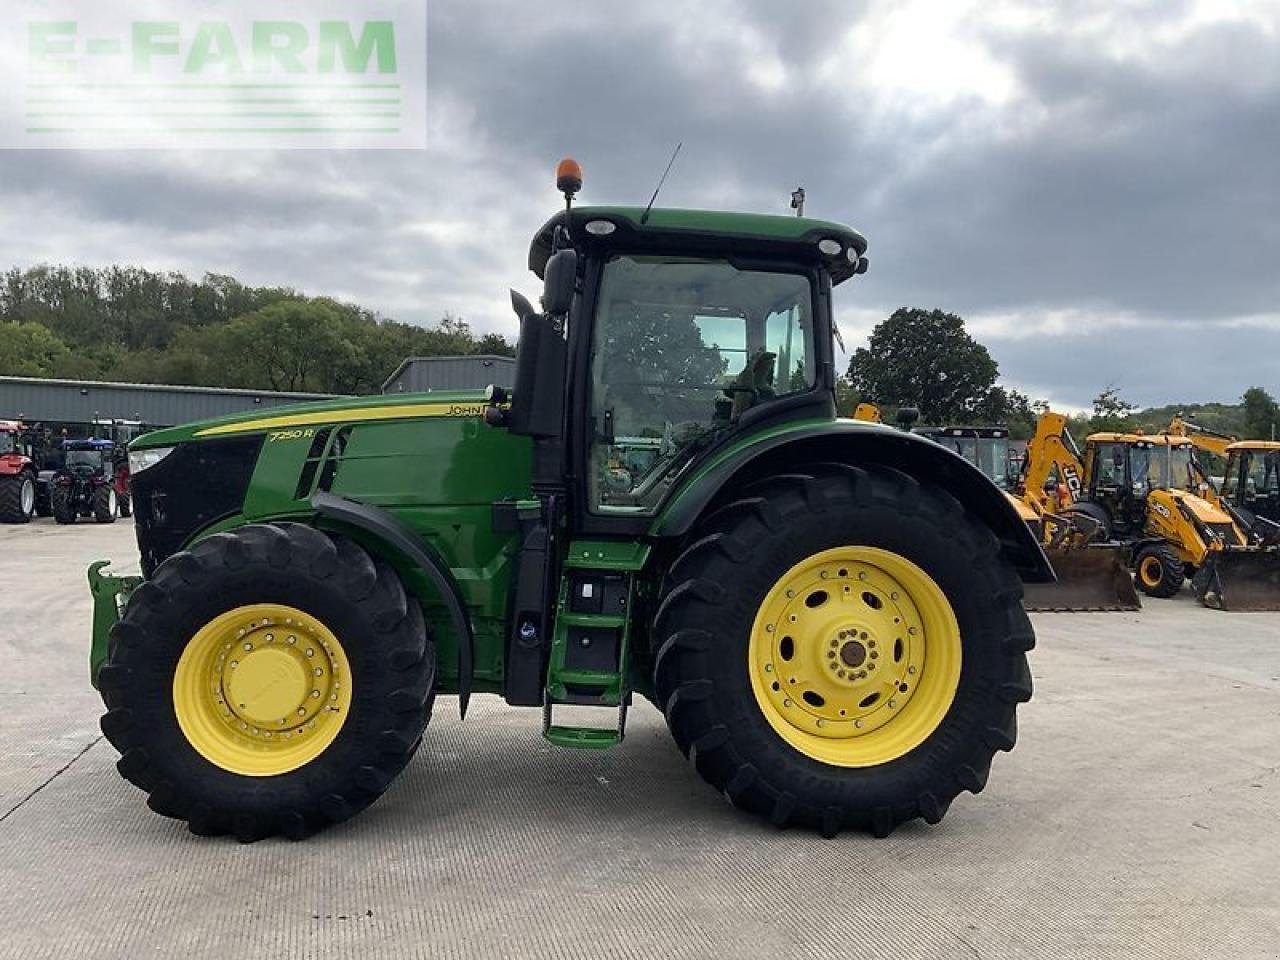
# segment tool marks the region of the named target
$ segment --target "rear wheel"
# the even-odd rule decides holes
[[[127,518],[132,516],[131,497],[127,494],[122,495],[118,495],[118,506],[119,516],[123,518]]]
[[[63,525],[76,524],[78,517],[70,488],[62,486],[54,486],[51,495],[51,509],[56,522]]]
[[[163,815],[185,820],[198,835],[232,833],[245,842],[278,833],[297,839],[358,813],[381,795],[417,748],[432,704],[435,660],[419,604],[408,596],[394,571],[349,540],[295,524],[249,526],[214,536],[164,562],[153,577],[133,594],[123,620],[112,630],[108,660],[98,678],[108,710],[101,729],[121,753],[119,772],[149,794],[149,806]]]
[[[1186,576],[1185,566],[1171,546],[1162,543],[1148,545],[1140,549],[1135,559],[1135,577],[1138,587],[1147,595],[1156,598],[1169,598],[1175,596],[1181,589]]]
[[[93,500],[93,514],[96,522],[105,524],[116,522],[118,503],[115,489],[109,486],[100,486],[94,491]]]
[[[1015,708],[1032,694],[1025,653],[1035,644],[1016,575],[1000,556],[995,537],[945,492],[885,468],[832,468],[767,480],[713,516],[673,566],[654,630],[662,644],[655,666],[656,695],[677,743],[703,777],[736,805],[783,825],[796,824],[831,833],[854,827],[885,836],[899,823],[918,817],[937,823],[960,790],[981,791],[995,751],[1012,749],[1016,736]]]
[[[17,475],[0,477],[0,523],[17,524],[24,524],[30,521],[35,511],[36,492],[34,479],[28,471]]]

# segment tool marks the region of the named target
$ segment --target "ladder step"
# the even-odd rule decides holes
[[[618,729],[585,728],[554,725],[546,728],[543,734],[548,741],[558,746],[582,749],[604,749],[615,745],[621,741],[622,735]]]
[[[609,614],[590,614],[565,612],[559,615],[558,620],[568,626],[574,626],[592,628],[620,628],[626,626],[627,617]]]

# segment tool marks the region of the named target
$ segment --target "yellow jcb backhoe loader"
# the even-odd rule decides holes
[[[1102,527],[1106,538],[1129,544],[1137,587],[1151,597],[1171,597],[1180,590],[1186,576],[1193,576],[1198,598],[1208,606],[1234,610],[1280,610],[1280,552],[1273,546],[1253,544],[1228,512],[1198,494],[1203,489],[1190,438],[1167,434],[1100,433],[1089,436],[1083,458],[1070,443],[1057,446],[1052,454],[1029,452],[1028,493],[1032,493],[1034,479],[1054,470],[1064,479],[1055,492],[1058,510],[1092,516]],[[1058,432],[1065,434],[1065,417]],[[1049,415],[1055,423],[1061,415]]]
[[[1130,573],[1130,548],[1112,538],[1110,527],[1094,511],[1079,505],[1084,492],[1084,472],[1081,456],[1067,428],[1067,417],[1051,411],[1040,415],[1034,436],[1028,441],[1022,474],[1016,489],[1026,507],[1034,511],[1042,520],[1041,540],[1059,581],[1053,585],[1036,585],[1032,602],[1041,604],[1033,609],[1062,610],[1140,610],[1141,602]]]
[[[1230,517],[1243,538],[1244,547],[1233,546],[1211,554],[1193,576],[1193,586],[1198,596],[1207,606],[1234,609],[1280,609],[1280,441],[1244,440],[1213,431],[1175,415],[1166,432],[1189,439],[1197,451],[1208,451],[1225,463],[1224,475],[1216,485],[1204,469],[1193,462],[1202,496]]]

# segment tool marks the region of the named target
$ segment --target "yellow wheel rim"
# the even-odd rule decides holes
[[[1149,555],[1143,559],[1139,567],[1139,573],[1143,583],[1149,587],[1154,587],[1160,584],[1162,577],[1162,566],[1158,557]]]
[[[316,618],[292,607],[274,604],[257,604],[235,608],[205,624],[189,641],[178,662],[173,681],[173,700],[179,726],[192,747],[208,761],[233,773],[249,776],[274,776],[300,768],[318,757],[333,743],[351,710],[352,682],[348,660],[337,638]]]
[[[959,626],[946,596],[929,575],[905,557],[878,548],[847,546],[816,553],[787,570],[765,597],[754,620],[749,647],[749,671],[756,702],[772,728],[790,745],[813,760],[842,767],[867,767],[889,762],[914,750],[938,727],[951,707],[959,681],[962,655]]]

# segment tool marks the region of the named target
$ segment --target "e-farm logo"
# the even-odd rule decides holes
[[[6,119],[3,144],[12,147],[301,148],[425,148],[426,13],[424,0],[336,3],[331,0],[294,0],[288,3],[188,1],[162,4],[163,15],[136,16],[146,4],[45,3],[22,23],[23,101]]]

